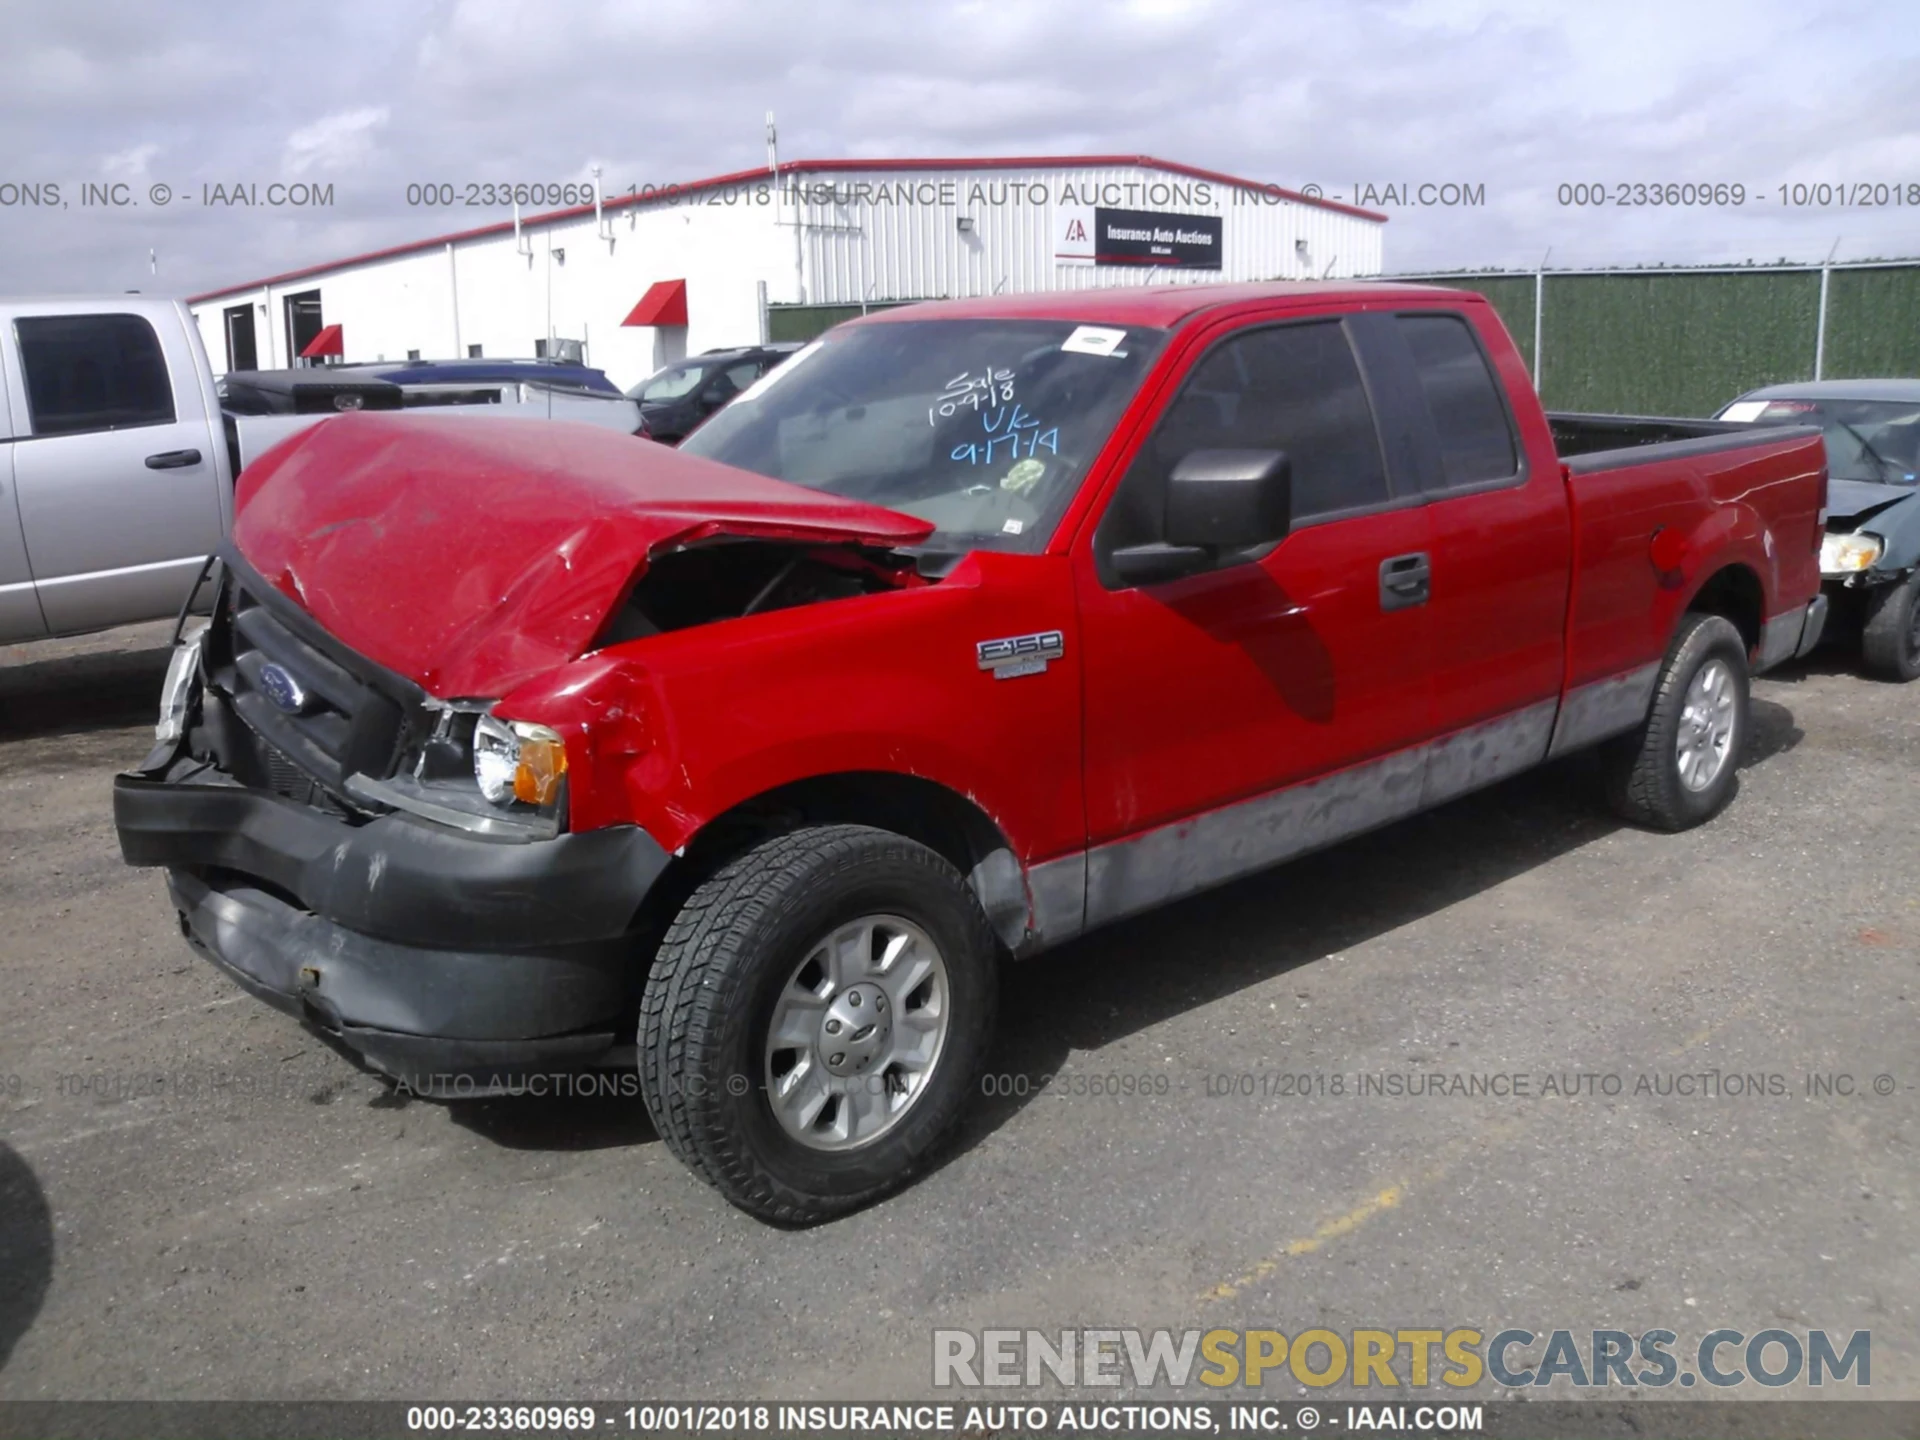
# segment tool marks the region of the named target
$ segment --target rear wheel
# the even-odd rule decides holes
[[[1920,572],[1899,584],[1885,587],[1869,597],[1867,618],[1862,635],[1863,656],[1869,669],[1884,678],[1904,683],[1920,676]]]
[[[838,825],[806,828],[759,844],[725,866],[691,895],[664,939],[643,996],[640,1065],[643,1092],[656,1127],[674,1153],[739,1207],[766,1220],[799,1224],[829,1218],[895,1189],[912,1178],[953,1129],[976,1080],[992,1023],[997,951],[988,923],[964,878],[938,854],[906,838],[869,827]]]
[[[1722,616],[1691,614],[1685,618],[1659,674],[1647,720],[1637,730],[1610,744],[1605,758],[1610,803],[1623,817],[1658,830],[1678,831],[1706,821],[1725,807],[1735,791],[1738,758],[1748,733],[1749,691],[1746,647],[1738,630]]]

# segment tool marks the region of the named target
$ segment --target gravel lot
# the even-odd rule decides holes
[[[1128,1326],[1674,1328],[1686,1343],[1712,1327],[1872,1329],[1874,1397],[1920,1397],[1920,972],[1920,705],[1908,691],[1862,679],[1838,656],[1758,683],[1753,749],[1733,809],[1708,828],[1673,838],[1624,829],[1596,810],[1588,767],[1573,761],[1073,946],[1008,974],[996,1075],[1061,1078],[1042,1094],[979,1100],[948,1163],[903,1196],[812,1232],[771,1230],[731,1210],[668,1157],[636,1100],[409,1102],[241,992],[186,950],[154,873],[122,867],[110,820],[109,776],[146,751],[165,626],[0,653],[0,1397],[889,1398],[929,1392],[933,1326]],[[1528,1075],[1528,1098],[1360,1095],[1364,1076]],[[1716,1072],[1782,1077],[1783,1094],[1635,1095],[1636,1080]],[[1806,1075],[1850,1076],[1855,1094],[1807,1096]],[[1541,1095],[1547,1076],[1595,1091],[1618,1076],[1620,1094]],[[1163,1094],[1088,1094],[1106,1076]]]

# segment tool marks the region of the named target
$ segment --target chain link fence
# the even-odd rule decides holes
[[[1485,295],[1498,311],[1532,369],[1546,405],[1553,410],[1662,415],[1710,415],[1738,394],[1764,384],[1809,379],[1920,377],[1920,260],[1832,265],[1562,272],[1455,272],[1392,277],[1468,289]],[[863,311],[858,305],[782,306],[767,306],[767,336],[772,341],[805,340]]]
[[[1498,311],[1533,370],[1544,401],[1553,410],[1708,416],[1737,395],[1760,385],[1797,380],[1920,376],[1920,260],[1836,265],[1571,272],[1461,272],[1393,277],[1462,288],[1484,294]]]

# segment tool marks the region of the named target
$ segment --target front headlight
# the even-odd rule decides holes
[[[545,808],[556,800],[567,767],[563,738],[547,727],[526,722],[504,722],[488,714],[476,718],[472,747],[474,777],[483,796],[493,804],[504,806],[517,802]]]
[[[1827,534],[1822,541],[1820,567],[1823,574],[1843,575],[1861,572],[1870,568],[1882,556],[1884,545],[1881,539],[1871,535],[1853,533]]]
[[[162,745],[177,742],[185,731],[193,685],[199,674],[200,659],[207,623],[202,620],[197,623],[190,636],[184,636],[173,648],[163,684],[159,715],[155,728],[156,741]]]

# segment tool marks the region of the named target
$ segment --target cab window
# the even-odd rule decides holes
[[[171,386],[159,340],[150,323],[136,314],[21,317],[15,321],[34,436],[52,436],[168,424],[176,419]]]
[[[1103,552],[1157,539],[1168,473],[1185,454],[1208,449],[1283,450],[1292,464],[1293,526],[1377,507],[1391,498],[1372,408],[1344,327],[1338,319],[1280,325],[1242,332],[1223,340],[1199,362],[1138,453],[1102,522],[1099,540]]]

